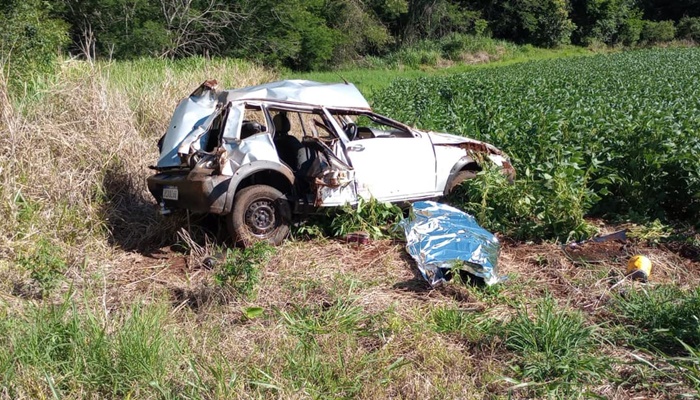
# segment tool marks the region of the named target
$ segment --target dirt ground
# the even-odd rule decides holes
[[[560,301],[591,315],[601,311],[613,291],[619,291],[630,285],[644,285],[675,284],[682,287],[696,287],[700,281],[700,258],[698,249],[688,245],[643,243],[633,239],[575,244],[531,243],[513,242],[503,238],[498,267],[498,274],[506,279],[498,285],[502,298],[525,302],[538,299],[548,294]],[[289,240],[276,250],[276,254],[262,270],[258,299],[266,307],[294,302],[296,283],[312,280],[327,283],[340,278],[354,279],[361,288],[360,295],[367,307],[377,304],[395,303],[401,308],[409,309],[417,303],[438,304],[457,301],[462,307],[485,308],[513,308],[510,301],[498,304],[490,300],[488,305],[474,297],[474,291],[455,285],[433,288],[422,278],[414,260],[406,252],[403,242],[394,240],[372,240],[367,244],[350,243],[340,239]],[[107,298],[117,307],[123,298],[126,302],[136,293],[151,293],[156,296],[169,295],[182,306],[203,301],[195,292],[212,280],[212,260],[223,255],[217,254],[187,254],[174,250],[174,246],[143,253],[134,252],[124,253],[113,262],[119,267],[111,269]],[[632,255],[644,255],[652,261],[652,273],[647,283],[641,283],[624,276],[627,262]]]

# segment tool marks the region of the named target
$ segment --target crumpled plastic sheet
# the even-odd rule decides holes
[[[411,216],[400,223],[404,230],[407,243],[406,248],[409,254],[414,258],[423,277],[433,286],[445,283],[449,278],[446,274],[456,266],[484,280],[488,286],[504,280],[498,276],[497,264],[500,247],[497,237],[478,225],[474,217],[451,206],[430,201],[413,202]]]

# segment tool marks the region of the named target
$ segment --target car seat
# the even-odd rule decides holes
[[[289,130],[292,128],[289,120],[284,112],[281,112],[273,117],[273,123],[275,130],[275,135],[273,140],[279,157],[284,163],[294,170],[298,170],[297,159],[297,155],[302,146],[301,142],[295,137],[289,134]]]

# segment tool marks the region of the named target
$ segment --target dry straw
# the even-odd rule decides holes
[[[115,255],[115,249],[133,250],[159,246],[175,239],[176,224],[159,216],[145,184],[146,177],[153,172],[147,168],[157,160],[156,142],[165,129],[176,103],[205,79],[219,79],[231,87],[255,84],[275,78],[271,73],[248,63],[200,59],[196,61],[179,62],[146,60],[130,63],[95,63],[73,60],[64,61],[54,77],[35,92],[29,94],[11,90],[6,79],[0,76],[0,253],[2,259],[13,259],[18,253],[31,252],[38,240],[46,240],[60,247],[67,258],[80,261],[88,256],[92,260],[109,259]]]

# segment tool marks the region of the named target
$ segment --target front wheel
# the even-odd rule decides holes
[[[448,195],[453,192],[455,188],[467,180],[476,178],[477,175],[477,171],[469,170],[462,170],[457,173],[450,183],[446,188],[445,193]]]
[[[252,185],[241,190],[235,195],[232,212],[226,216],[228,230],[234,241],[240,243],[244,246],[249,246],[257,242],[266,241],[275,246],[280,245],[290,232],[291,210],[290,204],[279,190],[267,185]]]

